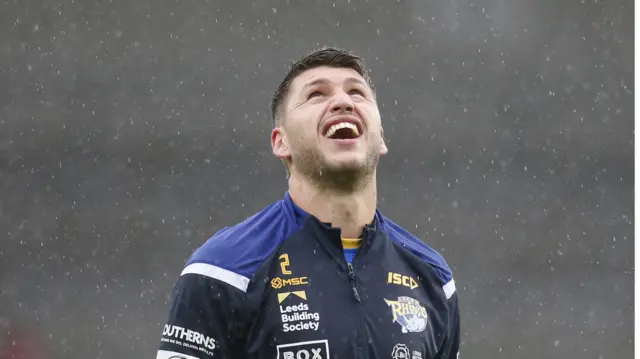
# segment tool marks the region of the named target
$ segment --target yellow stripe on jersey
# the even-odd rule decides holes
[[[361,240],[358,238],[352,239],[354,238],[342,238],[342,244],[344,249],[355,249],[359,248]]]

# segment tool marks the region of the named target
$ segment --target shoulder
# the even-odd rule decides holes
[[[291,233],[296,230],[296,221],[287,210],[286,206],[281,201],[277,201],[239,223],[219,230],[191,255],[183,272],[201,274],[218,279],[222,278],[227,282],[245,288],[249,281],[260,266]]]
[[[453,277],[453,273],[442,255],[407,230],[402,227],[388,218],[382,216],[382,226],[391,241],[407,250],[423,262],[431,266],[439,276],[445,289],[454,286]]]

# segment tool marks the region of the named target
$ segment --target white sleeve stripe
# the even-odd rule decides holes
[[[170,359],[174,358],[187,359],[199,359],[199,358],[192,356],[176,352],[163,350],[158,350],[156,359]]]
[[[453,279],[450,280],[450,281],[443,286],[443,289],[447,299],[448,299],[454,294],[456,290],[455,283]]]
[[[193,263],[185,267],[180,276],[187,274],[197,274],[216,279],[239,289],[244,292],[246,292],[250,279],[226,269],[209,264],[203,263]]]

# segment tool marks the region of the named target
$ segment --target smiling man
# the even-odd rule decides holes
[[[309,54],[293,64],[274,95],[271,107],[274,127],[271,138],[273,152],[286,166],[289,189],[285,196],[244,221],[218,231],[191,255],[175,285],[168,320],[163,330],[157,359],[264,358],[293,359],[364,358],[397,359],[453,359],[458,355],[460,336],[458,300],[451,271],[441,256],[422,241],[382,214],[377,207],[376,169],[380,156],[387,153],[375,89],[361,58],[345,50],[326,48]]]

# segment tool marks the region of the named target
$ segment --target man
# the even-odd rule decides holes
[[[167,323],[164,327],[157,359],[219,359],[256,358],[302,359],[356,358],[405,359],[457,358],[459,344],[459,324],[458,301],[452,274],[442,257],[420,240],[383,215],[376,207],[376,169],[379,157],[387,153],[374,86],[361,59],[346,51],[325,47],[295,62],[274,95],[271,107],[274,123],[271,139],[273,153],[286,165],[289,189],[283,198],[238,224],[222,229],[193,253],[177,281]]]

